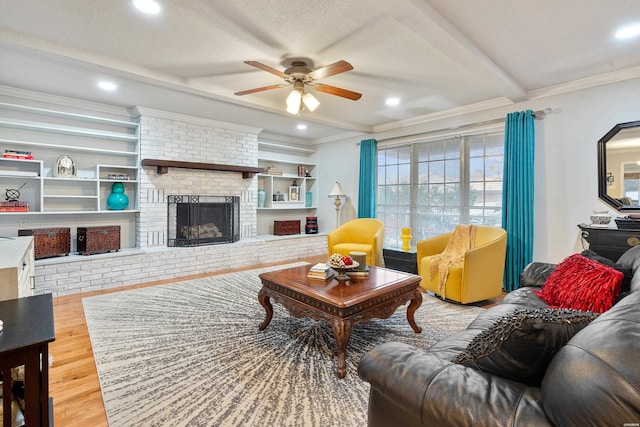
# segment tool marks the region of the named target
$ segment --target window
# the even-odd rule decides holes
[[[409,146],[378,149],[377,217],[385,223],[385,246],[398,246],[402,244],[400,237],[402,227],[412,227],[413,244],[419,240],[449,232],[459,223],[468,223],[501,226],[503,160],[504,156],[504,133],[480,134],[413,143]]]

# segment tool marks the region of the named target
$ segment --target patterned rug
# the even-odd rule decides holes
[[[406,320],[406,305],[388,319],[370,321],[354,327],[347,349],[347,377],[341,380],[336,377],[335,340],[329,325],[304,318],[293,318],[278,304],[274,302],[274,317],[265,331],[258,331],[257,326],[266,315],[256,298],[261,285],[258,273],[299,264],[289,265],[234,273],[85,298],[83,303],[110,427],[155,426],[365,426],[369,385],[357,377],[357,365],[362,355],[376,344],[388,341],[402,341],[424,348],[466,327],[483,309],[456,305],[425,295],[423,303],[415,314],[416,322],[424,328],[422,334],[415,334]]]

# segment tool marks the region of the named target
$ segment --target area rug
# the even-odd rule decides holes
[[[308,319],[291,317],[285,309],[275,302],[273,319],[265,331],[258,331],[258,324],[265,319],[265,311],[256,298],[261,285],[258,273],[299,264],[233,273],[85,298],[83,304],[110,427],[155,426],[366,426],[369,385],[357,376],[357,365],[362,355],[376,344],[388,341],[401,341],[426,349],[436,342],[465,328],[483,309],[452,304],[427,295],[415,315],[416,322],[424,328],[422,334],[415,334],[406,320],[406,305],[388,319],[371,321],[354,326],[347,350],[347,377],[341,380],[336,377],[335,341],[330,325]]]

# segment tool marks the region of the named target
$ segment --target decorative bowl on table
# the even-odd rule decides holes
[[[339,281],[345,281],[349,279],[349,276],[345,274],[348,271],[357,268],[360,264],[352,259],[351,257],[338,254],[332,254],[326,264],[333,269],[337,274],[336,279]]]
[[[595,225],[604,226],[609,224],[611,220],[611,216],[607,214],[595,214],[590,216],[590,219],[592,223],[592,225]]]

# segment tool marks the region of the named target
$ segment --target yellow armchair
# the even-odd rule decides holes
[[[464,253],[462,263],[456,266],[449,267],[444,292],[445,298],[465,304],[497,297],[501,295],[503,288],[503,280],[506,252],[506,231],[499,227],[477,226],[475,232],[475,239],[473,248]],[[418,274],[422,276],[421,289],[439,294],[439,272],[431,277],[431,262],[434,256],[443,253],[453,233],[451,232],[443,235],[419,241],[417,247]]]
[[[384,225],[380,220],[371,218],[360,218],[348,221],[333,231],[328,233],[328,255],[338,253],[342,255],[347,255],[351,252],[357,251],[366,253],[367,265],[384,266],[383,253],[382,253],[384,238]]]

